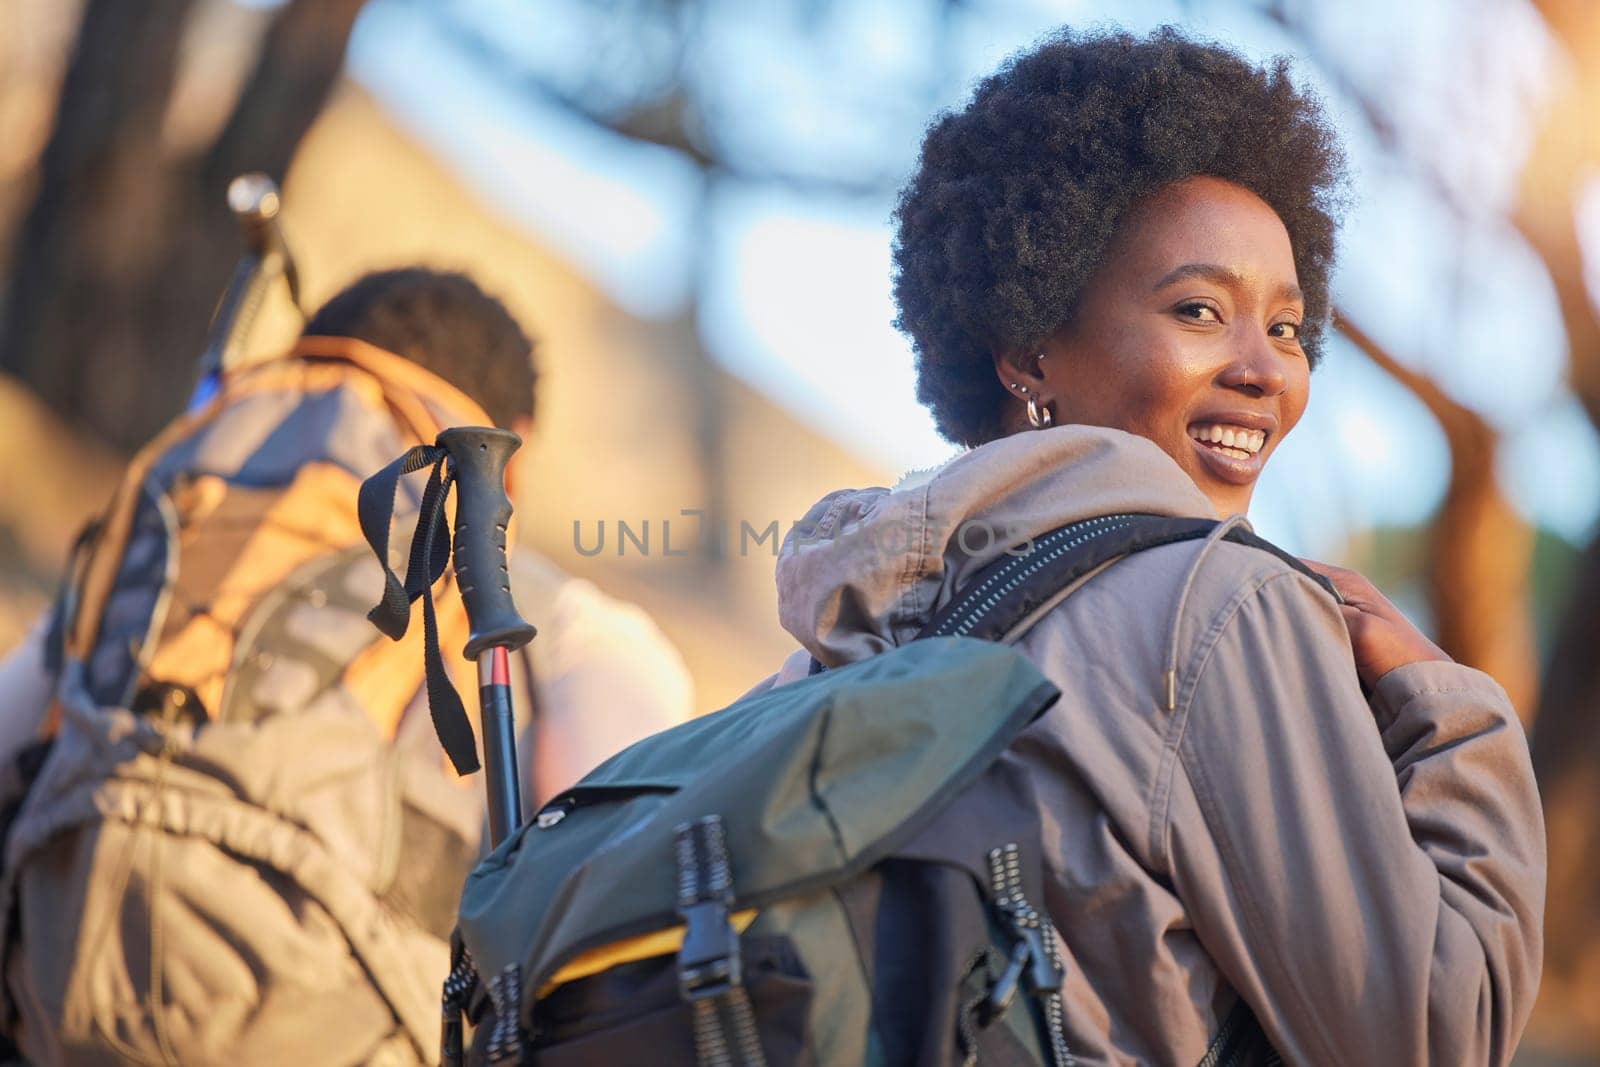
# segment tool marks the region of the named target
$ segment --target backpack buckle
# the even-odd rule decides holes
[[[683,999],[690,1002],[719,996],[742,983],[742,964],[737,934],[730,924],[727,908],[721,900],[712,899],[692,904],[683,910],[686,928],[683,944],[678,957],[679,990]]]

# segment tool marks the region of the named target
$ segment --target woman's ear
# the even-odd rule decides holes
[[[997,377],[1005,391],[1020,402],[1025,402],[1029,396],[1037,395],[1043,390],[1044,380],[1041,364],[1042,350],[1036,347],[1027,349],[1015,348],[995,353],[993,357],[993,364]]]

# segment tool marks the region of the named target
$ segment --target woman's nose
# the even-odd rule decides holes
[[[1242,339],[1233,359],[1224,367],[1218,382],[1226,387],[1241,390],[1253,396],[1275,396],[1285,391],[1287,384],[1283,355],[1273,349],[1270,338],[1263,332],[1252,331],[1252,336]]]

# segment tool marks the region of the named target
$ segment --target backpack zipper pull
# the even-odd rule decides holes
[[[982,1003],[979,1015],[980,1024],[986,1027],[1005,1013],[1014,999],[1025,968],[1032,953],[1032,945],[1023,937],[1014,943],[1005,966]]]
[[[1066,1043],[1064,1031],[1064,1007],[1060,994],[1064,974],[1051,929],[1027,900],[1024,891],[1019,848],[1014,842],[989,851],[988,858],[995,906],[1017,937],[1009,955],[1008,962],[984,1003],[983,1009],[991,1019],[1004,1012],[1014,997],[1017,987],[1025,977],[1027,992],[1040,1000],[1043,1007],[1050,1055],[1054,1067],[1068,1067],[1075,1062]]]

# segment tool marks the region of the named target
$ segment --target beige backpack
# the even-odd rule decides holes
[[[460,884],[480,851],[481,796],[445,765],[426,715],[406,715],[423,681],[420,626],[399,644],[382,637],[365,619],[384,582],[357,525],[357,488],[364,475],[453,422],[488,424],[477,404],[408,361],[348,339],[307,338],[287,357],[236,372],[206,409],[180,419],[134,459],[64,598],[65,641],[56,702],[31,782],[17,777],[0,881],[0,950],[7,1029],[30,1062],[321,1065],[431,1063],[439,1049],[439,993]],[[453,590],[436,590],[445,649],[460,648],[466,624]]]

